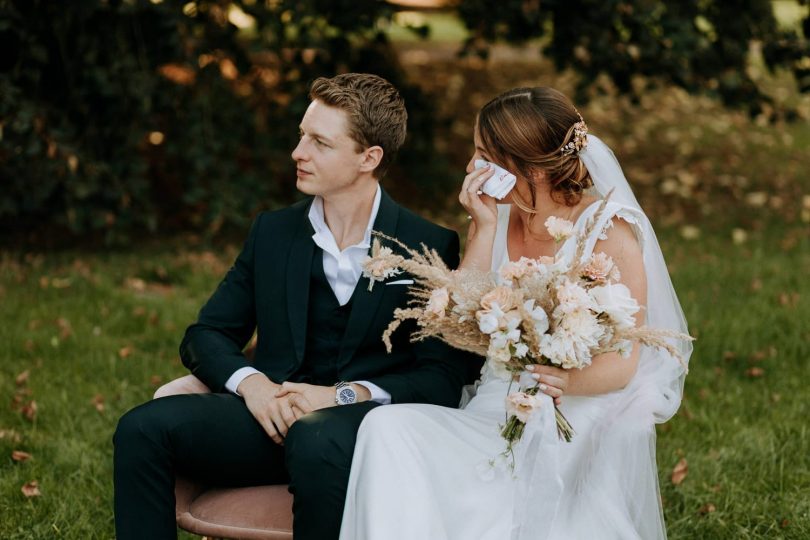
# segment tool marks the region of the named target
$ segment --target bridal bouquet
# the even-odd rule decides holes
[[[619,271],[609,256],[599,252],[583,259],[586,243],[606,205],[606,198],[576,238],[576,254],[569,262],[559,256],[534,259],[525,258],[505,264],[498,273],[464,269],[450,270],[434,250],[414,251],[395,239],[377,234],[370,257],[364,262],[364,275],[370,279],[369,289],[376,283],[403,271],[414,277],[410,307],[397,310],[382,338],[390,352],[391,334],[406,320],[413,319],[418,327],[411,337],[413,341],[435,336],[453,347],[486,356],[490,371],[506,379],[516,379],[531,364],[553,365],[566,369],[582,369],[590,364],[593,356],[615,351],[628,358],[635,342],[664,349],[680,360],[677,350],[667,341],[672,338],[692,339],[677,332],[636,326],[634,315],[641,309],[627,287],[619,282]],[[527,421],[540,404],[538,383],[506,396],[507,419],[501,430],[509,452],[522,435]],[[574,227],[570,221],[552,217],[544,224],[558,244],[573,235]],[[569,443],[575,432],[555,404],[558,435]],[[401,255],[381,245],[380,237],[400,246],[406,255]]]

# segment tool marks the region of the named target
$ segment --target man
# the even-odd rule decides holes
[[[165,397],[142,405],[122,416],[115,435],[115,510],[117,538],[176,538],[174,473],[213,485],[247,485],[289,483],[293,498],[295,540],[324,540],[338,536],[356,433],[364,415],[374,407],[391,402],[425,402],[455,407],[458,403],[465,370],[462,356],[437,342],[408,343],[410,327],[398,330],[392,354],[386,354],[380,338],[395,309],[407,305],[407,285],[395,278],[368,291],[368,280],[361,277],[361,262],[368,252],[373,228],[417,248],[421,242],[437,250],[451,266],[458,264],[458,235],[424,220],[394,203],[378,185],[405,137],[407,114],[397,89],[380,77],[364,74],[347,74],[315,81],[310,92],[311,103],[300,125],[300,142],[291,155],[297,164],[297,188],[311,197],[288,208],[259,215],[237,260],[187,331],[180,348],[182,361],[214,393]],[[242,352],[255,330],[258,337],[254,363],[249,364]]]

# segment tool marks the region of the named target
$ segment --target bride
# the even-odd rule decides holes
[[[666,538],[655,463],[655,424],[667,421],[679,408],[686,369],[665,353],[636,344],[629,359],[612,352],[593,358],[591,365],[581,370],[565,370],[550,366],[533,366],[525,376],[536,380],[547,403],[530,420],[514,454],[514,469],[501,457],[506,444],[498,429],[506,419],[504,402],[510,383],[484,367],[475,397],[461,410],[421,404],[391,405],[377,408],[365,418],[358,435],[340,536],[341,540],[381,540],[630,539]],[[607,253],[619,267],[621,279],[644,309],[636,316],[637,324],[686,332],[686,324],[653,230],[635,198],[610,148],[588,132],[582,117],[563,94],[550,88],[516,88],[497,97],[480,109],[474,132],[475,149],[458,199],[472,217],[462,267],[497,270],[506,262],[524,257],[575,256],[573,236],[559,247],[543,226],[549,216],[570,220],[580,231],[595,214],[602,196],[611,195],[587,244],[586,257],[591,251]],[[490,168],[473,168],[479,158],[513,171],[518,181],[501,205],[481,191],[493,172]],[[576,431],[571,443],[560,441],[555,430],[552,398]],[[686,361],[692,351],[689,343],[674,343]]]

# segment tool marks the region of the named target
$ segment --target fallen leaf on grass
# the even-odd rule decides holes
[[[765,349],[758,350],[752,353],[749,358],[751,361],[758,362],[762,361],[770,357],[775,357],[777,354],[777,350],[773,345]]]
[[[766,371],[762,368],[758,367],[753,367],[746,370],[745,373],[748,377],[756,378],[764,376],[765,372]]]
[[[23,462],[28,460],[32,458],[31,454],[23,451],[17,450],[13,450],[11,456],[13,461],[18,462]]]
[[[120,358],[124,359],[130,356],[133,350],[134,349],[130,346],[126,346],[119,349],[118,354]]]
[[[22,406],[21,411],[24,416],[30,421],[34,421],[36,417],[38,408],[36,402],[32,400],[24,406]]]
[[[748,233],[744,229],[738,228],[734,228],[732,231],[732,242],[736,245],[742,245],[747,241],[748,237]]]
[[[16,385],[18,386],[22,386],[26,384],[29,378],[30,374],[30,370],[27,369],[22,372],[16,376],[15,381]]]
[[[21,487],[21,491],[25,497],[29,498],[41,496],[41,493],[38,485],[38,481],[34,480],[26,483]]]
[[[672,471],[671,476],[671,480],[674,485],[680,485],[684,480],[687,475],[688,471],[688,464],[686,458],[681,458],[675,466]]]
[[[699,515],[705,515],[716,511],[716,509],[715,505],[711,503],[707,503],[700,507],[698,511]]]
[[[786,307],[795,307],[798,303],[800,296],[798,292],[794,292],[786,293],[784,292],[779,294],[779,302],[781,306]]]
[[[758,291],[762,289],[763,285],[763,284],[761,280],[762,279],[756,278],[751,281],[750,285],[750,289],[753,291]]]
[[[138,292],[146,290],[146,283],[143,279],[137,278],[126,278],[125,282],[125,286],[128,288]]]
[[[691,225],[685,225],[680,228],[680,233],[683,239],[688,240],[695,240],[699,238],[701,233],[700,229],[698,227]]]
[[[14,443],[20,443],[22,439],[21,435],[17,432],[13,430],[0,429],[0,439],[7,439]]]
[[[60,289],[69,288],[71,285],[71,278],[52,278],[50,284],[51,288]]]
[[[150,378],[150,384],[153,386],[157,386],[161,385],[162,381],[163,380],[161,376],[157,375],[152,375]]]
[[[71,336],[73,332],[71,324],[69,320],[62,317],[60,317],[55,321],[60,331],[59,337],[63,340]]]
[[[101,394],[97,394],[92,398],[91,402],[95,408],[99,413],[103,413],[105,409],[105,397]]]

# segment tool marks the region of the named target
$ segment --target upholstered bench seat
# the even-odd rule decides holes
[[[210,537],[252,540],[292,540],[292,496],[287,490],[287,485],[269,485],[239,488],[205,488],[178,477],[176,485],[176,512],[177,524],[183,529],[193,533]]]

